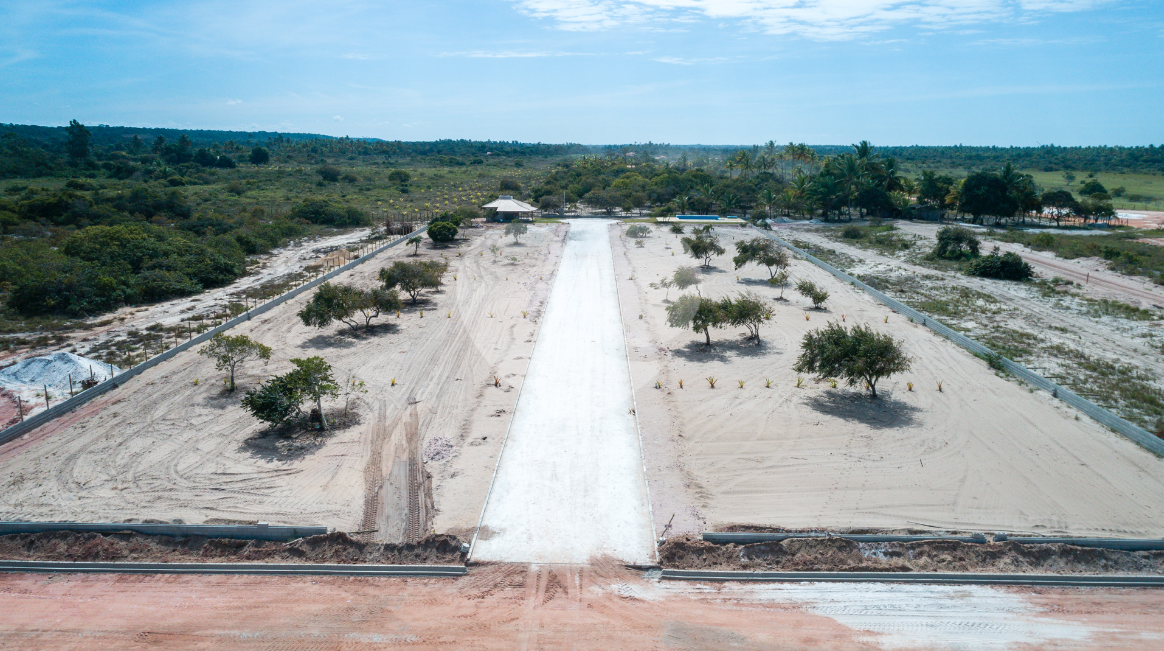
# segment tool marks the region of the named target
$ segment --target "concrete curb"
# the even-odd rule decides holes
[[[221,325],[139,364],[92,388],[84,391],[54,406],[0,432],[0,445],[15,439],[119,386],[133,377],[185,351],[205,342],[215,335],[224,332],[261,314],[371,259],[380,253],[404,242],[411,237],[424,233],[426,229],[422,228],[389,243],[318,278],[291,290]]]
[[[1141,587],[1164,588],[1164,576],[1122,575],[1074,575],[938,573],[814,572],[762,572],[685,570],[663,569],[661,579],[668,580],[708,581],[714,582],[731,581],[776,582],[814,582],[899,583],[945,585],[1006,585],[1080,587]]]
[[[321,575],[358,576],[458,577],[467,573],[466,566],[434,565],[361,565],[339,564],[274,564],[252,563],[152,563],[96,562],[22,561],[0,560],[0,572],[19,573],[110,573],[133,574],[222,574],[245,575],[292,575],[315,576]]]
[[[90,523],[68,522],[0,522],[0,535],[30,534],[60,531],[83,532],[93,532],[111,534],[130,532],[148,535],[177,536],[200,536],[210,538],[223,538],[253,540],[285,541],[329,533],[326,526],[293,526],[271,525],[261,522],[255,525],[198,525],[147,523]]]
[[[1063,387],[1000,355],[1001,364],[1015,377],[1050,394],[1086,414],[1100,423],[1158,456],[1164,456],[1164,441],[1143,429]],[[982,355],[995,355],[994,351],[944,325],[932,317],[905,305],[846,273],[794,246],[772,233],[756,229],[760,233],[799,255],[843,281],[863,290],[876,300],[927,328],[975,354]]]

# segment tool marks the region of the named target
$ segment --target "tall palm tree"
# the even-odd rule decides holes
[[[779,196],[769,187],[765,187],[758,196],[758,205],[766,209],[770,219],[772,216],[772,210],[780,201]]]
[[[729,192],[724,192],[720,198],[720,204],[725,214],[726,215],[730,215],[732,211],[739,207],[740,203],[740,200],[738,196]]]
[[[874,147],[866,140],[862,140],[860,143],[852,145],[855,155],[862,160],[871,160],[877,156],[873,153]]]
[[[678,214],[689,214],[690,208],[690,196],[686,195],[682,195],[674,198],[672,202],[675,206]]]

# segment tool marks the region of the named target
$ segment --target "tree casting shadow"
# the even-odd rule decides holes
[[[688,361],[706,362],[711,360],[720,361],[726,361],[732,357],[756,357],[774,353],[778,354],[781,352],[762,338],[758,341],[745,339],[741,336],[739,339],[723,338],[718,340],[713,339],[711,347],[706,346],[703,340],[694,340],[679,348],[672,348],[670,351],[673,356]]]
[[[917,416],[922,410],[917,407],[891,397],[882,392],[878,398],[872,398],[863,392],[836,389],[824,391],[805,400],[809,407],[820,413],[845,420],[858,422],[874,429],[908,427],[917,424]]]

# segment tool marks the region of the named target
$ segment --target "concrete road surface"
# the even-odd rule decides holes
[[[620,311],[617,298],[607,220],[572,220],[571,229],[512,421],[472,554],[473,560],[545,563],[585,563],[596,555],[607,555],[628,563],[654,563],[655,553],[648,497],[635,418]]]

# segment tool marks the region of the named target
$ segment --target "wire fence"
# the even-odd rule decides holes
[[[1157,455],[1164,456],[1164,441],[1145,430],[1084,398],[1064,387],[1037,374],[1007,358],[1001,356],[979,343],[955,331],[929,316],[896,300],[771,233],[759,231],[765,235],[843,281],[862,289],[874,298],[892,309],[977,355],[996,357],[1006,370],[1021,381],[1047,392],[1104,425]]]

